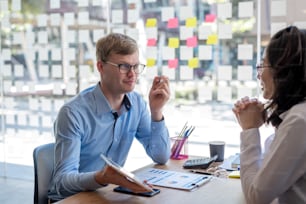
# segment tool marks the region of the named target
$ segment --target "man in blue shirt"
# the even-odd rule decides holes
[[[56,139],[55,152],[55,168],[49,194],[50,200],[56,201],[82,191],[95,190],[110,183],[126,187],[136,192],[144,192],[145,190],[116,172],[101,159],[100,154],[103,154],[116,162],[120,165],[124,165],[134,138],[138,139],[143,146],[146,152],[155,163],[165,164],[170,156],[170,144],[168,131],[163,117],[162,110],[170,96],[169,81],[166,76],[158,76],[154,78],[149,95],[149,108],[143,98],[137,93],[133,91],[139,74],[144,70],[145,65],[139,63],[138,47],[136,41],[126,35],[118,34],[109,34],[98,41],[96,47],[97,66],[100,76],[100,83],[83,91],[63,106],[60,111],[54,124],[54,131]]]

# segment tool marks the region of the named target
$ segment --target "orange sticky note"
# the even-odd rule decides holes
[[[156,27],[157,23],[157,19],[155,18],[148,18],[146,22],[146,27]]]
[[[178,48],[179,46],[179,39],[177,38],[169,38],[168,46],[172,48]]]
[[[189,59],[188,62],[188,66],[191,68],[197,68],[199,63],[199,62],[198,58],[191,58],[193,59]]]
[[[193,18],[188,18],[186,21],[186,27],[196,27],[197,23],[197,21],[196,17],[191,17]]]
[[[147,67],[151,67],[155,65],[156,64],[156,60],[151,58],[147,59],[147,64],[146,65]]]
[[[178,18],[172,18],[170,19],[169,19],[167,24],[167,28],[177,28],[178,26]]]
[[[188,47],[196,47],[198,43],[197,38],[196,36],[192,36],[194,37],[187,38],[186,43]]]
[[[156,42],[157,40],[153,38],[149,39],[147,41],[147,46],[156,46]]]
[[[216,16],[213,14],[207,14],[205,17],[205,22],[211,23],[215,21]]]
[[[209,35],[207,39],[207,43],[208,45],[212,45],[217,44],[217,42],[218,38],[216,34],[212,34],[214,35]]]
[[[177,58],[175,59],[169,60],[168,63],[168,67],[171,68],[177,68],[178,63],[178,59]]]

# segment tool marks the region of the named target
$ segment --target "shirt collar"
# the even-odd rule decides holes
[[[96,109],[97,113],[100,114],[111,112],[112,112],[112,109],[107,99],[102,91],[100,87],[100,86],[99,82],[94,89],[93,92],[94,97],[95,101]],[[124,97],[122,104],[124,104],[125,109],[128,111],[129,111],[132,105],[131,101],[128,94],[125,94]]]

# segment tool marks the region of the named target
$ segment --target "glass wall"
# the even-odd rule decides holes
[[[136,90],[147,100],[147,94],[154,75],[167,75],[171,82],[171,99],[165,110],[165,117],[171,135],[175,136],[186,122],[197,127],[189,141],[189,154],[208,155],[207,142],[211,140],[224,140],[227,144],[226,156],[239,151],[239,129],[231,111],[233,102],[244,95],[260,97],[260,88],[256,78],[255,66],[265,45],[272,34],[281,28],[294,23],[305,28],[306,11],[303,0],[288,1],[284,0],[231,0],[90,0],[0,0],[1,35],[0,40],[0,109],[0,176],[32,178],[32,152],[35,146],[54,141],[52,126],[58,110],[67,100],[85,88],[98,82],[99,78],[95,65],[95,44],[99,38],[111,32],[125,33],[137,40],[140,50],[140,60],[147,65],[145,73],[140,76]],[[134,156],[139,155],[140,150],[136,144]],[[23,174],[16,174],[19,168],[24,167]],[[268,134],[269,130],[262,129],[263,133]]]

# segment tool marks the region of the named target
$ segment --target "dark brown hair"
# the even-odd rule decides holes
[[[279,115],[305,99],[306,93],[306,66],[305,62],[306,58],[306,34],[305,30],[301,30],[294,26],[290,26],[277,32],[271,39],[266,49],[266,58],[269,62],[273,73],[273,79],[275,86],[274,93],[268,106],[266,109],[270,112],[267,119],[267,123],[272,122],[270,123],[277,128],[282,121],[279,116]]]

